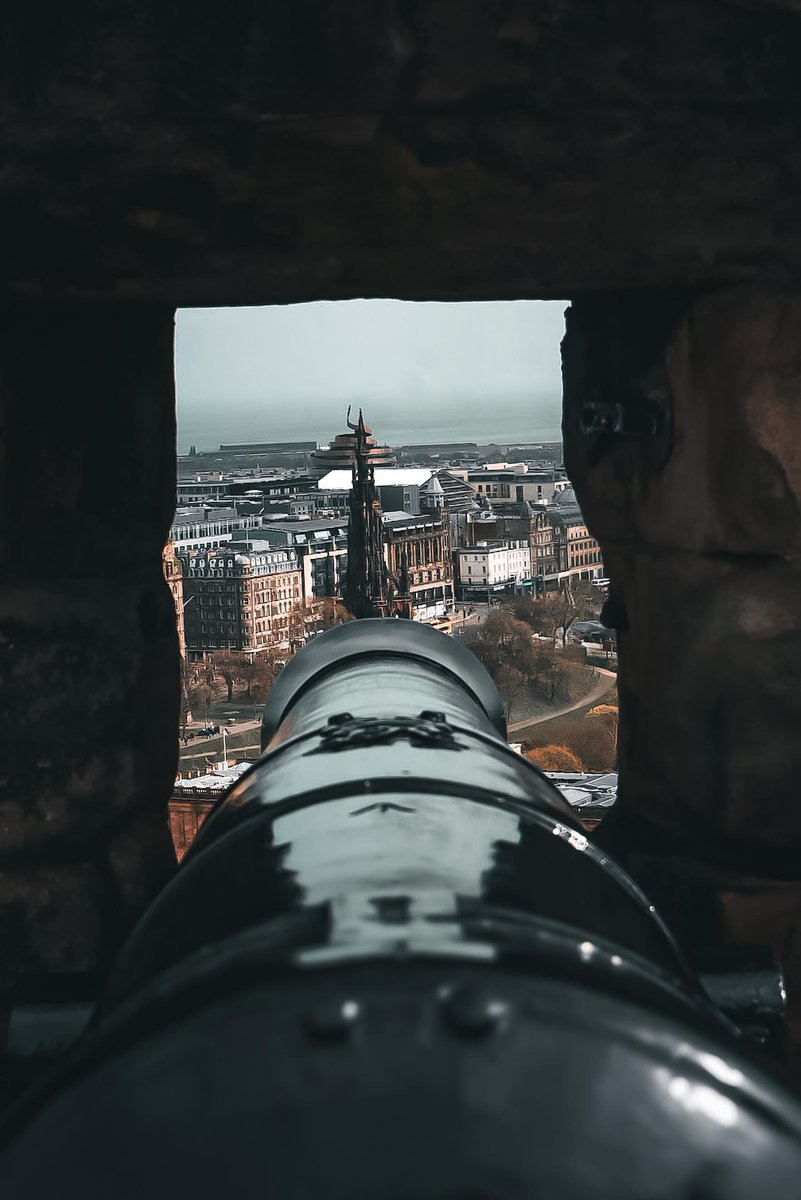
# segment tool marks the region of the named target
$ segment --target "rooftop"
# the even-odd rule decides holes
[[[545,775],[557,788],[570,805],[575,808],[590,807],[611,807],[616,801],[618,778],[617,772],[595,773],[551,772],[545,771]]]
[[[429,480],[432,474],[432,470],[425,468],[401,468],[375,467],[375,486],[421,486]],[[318,480],[317,487],[321,490],[344,491],[350,490],[352,481],[352,474],[350,470],[343,469],[331,471]]]
[[[414,526],[423,526],[440,523],[441,519],[439,515],[431,513],[410,514],[404,511],[390,511],[382,514],[383,524],[395,528]]]
[[[252,764],[248,762],[238,762],[231,765],[221,763],[210,772],[206,774],[190,778],[177,778],[174,785],[175,792],[193,792],[197,790],[218,793],[222,792],[238,779]]]
[[[310,533],[341,528],[347,524],[347,517],[341,518],[313,518],[293,520],[274,520],[270,522],[269,529],[276,529],[289,532],[303,532]]]

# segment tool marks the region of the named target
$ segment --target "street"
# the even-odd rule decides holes
[[[485,604],[473,604],[457,607],[452,614],[452,622],[451,635],[461,640],[468,635],[470,631],[475,629],[486,619],[488,612],[492,610]],[[465,609],[467,615],[461,616]]]
[[[190,737],[186,743],[180,738],[180,756],[179,769],[183,772],[209,767],[223,758],[223,728],[225,732],[225,742],[230,756],[234,750],[240,756],[245,750],[255,754],[260,745],[259,736],[262,706],[256,705],[256,718],[253,717],[254,705],[247,701],[227,703],[223,701],[211,704],[187,729],[188,734],[206,724],[217,724],[221,727],[218,735]],[[230,726],[227,721],[232,715],[236,720]]]
[[[590,708],[600,700],[615,687],[617,679],[617,672],[596,666],[595,671],[599,678],[592,690],[572,703],[555,710],[516,722],[507,725],[509,735],[521,733],[536,725],[542,724],[581,710]]]

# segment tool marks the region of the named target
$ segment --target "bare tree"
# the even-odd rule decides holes
[[[189,694],[190,688],[189,677],[186,660],[182,655],[180,662],[180,735],[185,744],[187,740],[186,735],[187,723],[191,715],[191,708]]]
[[[566,643],[568,631],[576,620],[593,619],[597,614],[598,597],[594,593],[591,583],[567,577],[561,581],[557,591],[548,593],[537,599],[526,596],[515,597],[508,606],[515,618],[528,624],[538,633],[553,638],[556,643],[562,645]]]
[[[530,694],[532,682],[537,676],[537,657],[535,652],[530,628],[524,623],[516,620],[507,612],[502,609],[491,614],[476,630],[472,631],[467,644],[485,666],[493,679],[504,703],[508,719],[514,705],[521,702]]]
[[[280,673],[283,668],[284,662],[277,651],[267,651],[257,655],[247,664],[244,675],[248,698],[254,706],[254,717],[256,705],[264,703]]]
[[[616,761],[614,742],[614,727],[616,723],[613,714],[601,714],[593,716],[583,713],[574,713],[549,724],[548,729],[550,737],[573,752],[582,761],[585,770],[605,772],[614,770]],[[536,735],[540,731],[535,731],[531,740],[539,740]]]
[[[598,720],[602,725],[605,738],[611,748],[615,763],[617,763],[618,745],[619,711],[616,704],[599,704],[589,710],[587,716]]]
[[[530,711],[525,702],[540,700],[551,706],[571,699],[576,690],[586,686],[587,668],[574,652],[577,648],[559,649],[552,640],[536,640],[529,623],[514,619],[506,608],[492,614],[470,636],[467,645],[486,666],[502,697],[509,718],[513,707],[523,705]]]
[[[209,707],[213,700],[214,694],[213,686],[205,675],[189,687],[187,700],[189,707],[193,710],[202,710],[204,714],[204,723],[207,719]]]
[[[349,622],[355,619],[353,615],[342,602],[334,598],[327,597],[315,602],[320,604],[320,619],[323,629],[331,628],[337,625]]]
[[[534,765],[543,771],[564,772],[583,772],[585,768],[580,757],[566,745],[556,744],[550,744],[525,752],[525,757]]]
[[[225,684],[227,691],[227,702],[231,704],[233,697],[233,690],[236,683],[242,679],[247,663],[246,657],[233,651],[220,650],[214,652],[210,660],[216,673],[220,675]]]
[[[472,631],[468,639],[468,646],[484,664],[493,677],[509,668],[531,674],[535,666],[534,653],[530,629],[522,622],[517,620],[502,609],[491,613],[484,622]]]
[[[536,599],[527,594],[518,594],[508,599],[502,607],[516,619],[536,628],[543,603],[543,599]]]
[[[290,633],[290,640],[294,648],[297,648],[310,638],[317,634],[335,626],[354,619],[345,606],[332,597],[313,598],[310,602],[294,604],[289,615]]]
[[[570,679],[570,666],[562,651],[558,650],[552,642],[545,641],[537,644],[535,649],[536,661],[536,678],[538,689],[548,703],[552,705],[568,698],[568,687]]]

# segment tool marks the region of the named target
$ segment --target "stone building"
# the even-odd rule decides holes
[[[348,522],[346,518],[311,518],[303,520],[267,522],[255,535],[247,539],[254,550],[270,552],[280,546],[294,551],[302,574],[302,599],[304,604],[311,604],[315,599],[333,598],[341,594],[341,588],[347,566],[347,540]],[[230,544],[234,549],[238,543],[235,538]]]
[[[452,557],[449,526],[446,515],[431,513],[411,514],[400,512],[383,513],[383,535],[385,560],[390,574],[397,580],[400,576],[404,558],[408,566],[409,587],[415,616],[419,618],[433,617],[441,612],[443,606],[450,609],[454,602]]]
[[[529,546],[531,576],[535,579],[539,576],[544,584],[558,578],[561,559],[561,536],[548,518],[548,510],[542,506],[523,501],[475,514],[475,519],[469,522],[467,529],[467,539],[470,546],[489,539],[504,541],[525,541]]]
[[[532,564],[532,576],[546,586],[548,582],[558,578],[559,570],[559,543],[556,529],[549,519],[547,511],[540,507],[525,505],[529,512],[529,540]]]
[[[264,519],[261,514],[240,514],[235,507],[209,508],[205,506],[187,507],[178,507],[170,531],[170,540],[174,542],[176,554],[184,554],[192,551],[213,549],[227,544],[238,531],[253,532],[259,531]]]
[[[184,580],[184,606],[187,652],[190,660],[201,660],[210,651],[229,649],[252,655],[272,649],[289,647],[293,639],[295,616],[293,612],[302,600],[302,577],[295,552],[290,549],[250,550],[245,544],[239,549],[226,548],[181,556]]]
[[[457,565],[457,582],[460,600],[488,600],[493,593],[503,593],[514,591],[531,578],[531,549],[528,541],[496,541],[479,543],[468,548],[459,548],[455,553]]]
[[[178,778],[175,782],[169,804],[169,826],[178,861],[182,860],[202,824],[214,808],[222,793],[235,782],[248,768],[249,762],[220,762],[208,773]]]
[[[212,502],[226,501],[229,496],[229,483],[222,472],[195,473],[190,479],[179,479],[176,484],[177,504],[181,506],[206,505]]]
[[[499,507],[527,502],[532,503],[548,501],[569,484],[564,472],[556,468],[550,469],[528,468],[523,463],[494,468],[488,467],[462,472],[477,497],[487,500]]]
[[[288,505],[295,497],[308,494],[314,490],[315,482],[310,474],[279,475],[272,473],[232,477],[227,484],[227,494],[230,498],[240,500],[260,500],[266,504]]]
[[[435,472],[434,478],[438,481],[443,495],[443,506],[447,508],[450,514],[463,514],[471,511],[476,507],[475,492],[462,476],[445,468],[443,468]]]
[[[573,489],[569,487],[556,493],[545,511],[547,520],[554,532],[553,542],[558,578],[570,576],[586,579],[600,578],[605,575],[602,551],[598,542],[590,533]]]
[[[184,608],[183,573],[182,566],[176,556],[174,543],[170,539],[165,545],[162,556],[164,575],[171,592],[175,609],[179,651],[182,659],[186,659],[186,650]]]
[[[562,560],[565,564],[560,573],[587,579],[600,578],[604,576],[604,568],[601,548],[584,523],[577,523],[566,526],[563,533],[561,547]]]

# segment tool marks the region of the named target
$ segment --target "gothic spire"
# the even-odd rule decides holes
[[[383,531],[380,503],[375,485],[374,469],[370,460],[368,439],[369,433],[360,408],[358,423],[351,422],[349,406],[347,424],[355,433],[354,457],[349,505],[348,559],[343,598],[344,604],[355,617],[383,617],[388,615],[388,581],[383,549]]]

